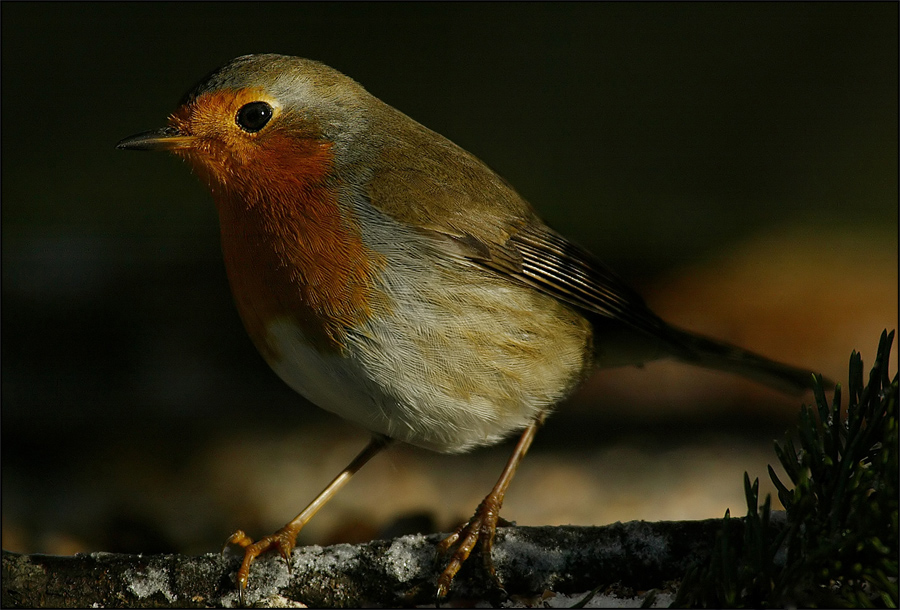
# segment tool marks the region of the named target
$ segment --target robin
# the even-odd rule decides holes
[[[275,533],[256,541],[238,530],[227,541],[245,549],[237,580],[240,593],[247,586],[251,563],[260,554],[274,548],[288,561],[300,529],[366,462],[395,440],[439,452],[456,453],[495,443],[517,431],[522,434],[500,478],[469,521],[438,545],[449,558],[436,586],[439,599],[447,595],[454,576],[479,542],[491,575],[490,552],[504,494],[544,418],[596,368],[638,364],[669,357],[703,367],[733,372],[788,392],[801,392],[811,384],[811,371],[782,364],[731,345],[672,327],[651,311],[640,296],[594,256],[547,226],[513,187],[473,155],[376,98],[355,81],[322,63],[297,57],[261,54],[242,56],[217,69],[187,94],[164,128],[125,138],[117,146],[125,150],[167,150],[186,160],[211,192],[219,214],[223,255],[234,300],[250,338],[270,366],[291,387],[313,403],[373,432],[373,440],[297,517]]]

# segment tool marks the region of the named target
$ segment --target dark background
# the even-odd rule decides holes
[[[275,52],[316,58],[355,78],[377,96],[476,154],[508,179],[554,227],[591,249],[639,288],[658,312],[673,321],[844,380],[849,352],[858,348],[869,365],[881,330],[897,326],[897,217],[898,7],[896,3],[325,4],[2,3],[2,546],[28,552],[210,550],[237,526],[262,535],[289,519],[362,445],[366,436],[303,402],[271,373],[248,341],[233,308],[219,252],[216,215],[208,195],[182,164],[167,156],[118,152],[113,145],[124,136],[162,125],[182,94],[211,69],[242,53]],[[619,519],[702,518],[741,510],[741,471],[764,478],[771,444],[794,420],[801,401],[720,376],[656,363],[645,368],[599,373],[543,431],[507,502],[506,513],[524,523],[600,523]],[[401,447],[371,466],[311,524],[302,541],[352,540],[379,534],[397,516],[425,513],[443,530],[465,515],[491,487],[509,448],[450,458]]]

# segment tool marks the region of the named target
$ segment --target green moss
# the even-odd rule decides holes
[[[815,407],[803,406],[795,441],[789,438],[774,449],[790,481],[782,483],[770,465],[769,472],[786,512],[786,520],[773,519],[768,495],[760,508],[757,479],[751,484],[746,472],[744,479],[748,513],[741,528],[735,528],[727,511],[710,560],[691,569],[683,580],[672,606],[735,607],[898,607],[898,376],[889,381],[888,360],[894,333],[883,332],[868,383],[863,385],[863,363],[858,353],[851,354],[846,414],[841,409],[842,387],[836,386],[829,406],[821,379],[815,382]]]

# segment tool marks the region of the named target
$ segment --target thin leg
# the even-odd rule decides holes
[[[379,453],[392,441],[385,437],[375,437],[333,481],[299,514],[291,521],[273,534],[265,537],[255,542],[241,530],[237,531],[226,540],[226,545],[233,544],[244,548],[244,558],[236,578],[241,598],[248,582],[250,566],[257,556],[273,548],[277,548],[282,557],[287,561],[290,570],[290,555],[295,545],[297,536],[306,523],[373,457]]]
[[[471,519],[438,545],[438,552],[445,553],[455,546],[456,548],[449,563],[438,580],[437,598],[441,599],[448,594],[452,581],[462,565],[468,558],[476,544],[480,541],[485,565],[492,577],[496,580],[496,575],[491,558],[491,551],[500,511],[506,491],[518,467],[528,450],[544,418],[543,414],[525,429],[495,486],[479,505]]]

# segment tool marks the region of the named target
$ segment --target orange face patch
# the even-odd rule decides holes
[[[279,102],[258,88],[235,90],[227,89],[203,94],[180,108],[169,117],[169,125],[183,134],[193,137],[196,145],[183,153],[193,161],[200,161],[204,169],[215,182],[224,183],[233,176],[233,166],[248,162],[261,151],[261,142],[268,133],[248,133],[237,126],[236,117],[241,107],[252,102],[265,101],[273,108],[272,129],[277,125],[277,118],[282,109]]]
[[[367,321],[374,293],[373,278],[381,264],[381,257],[364,246],[351,206],[339,203],[331,142],[304,132],[296,123],[280,122],[281,106],[259,90],[225,90],[202,95],[172,115],[170,125],[197,140],[193,148],[174,151],[187,159],[211,189],[219,212],[223,253],[235,301],[250,336],[267,360],[279,357],[267,340],[267,326],[276,319],[291,319],[309,342],[323,350],[341,351],[346,330]],[[260,133],[248,134],[235,124],[236,112],[246,103],[263,100],[276,109],[272,119]]]

